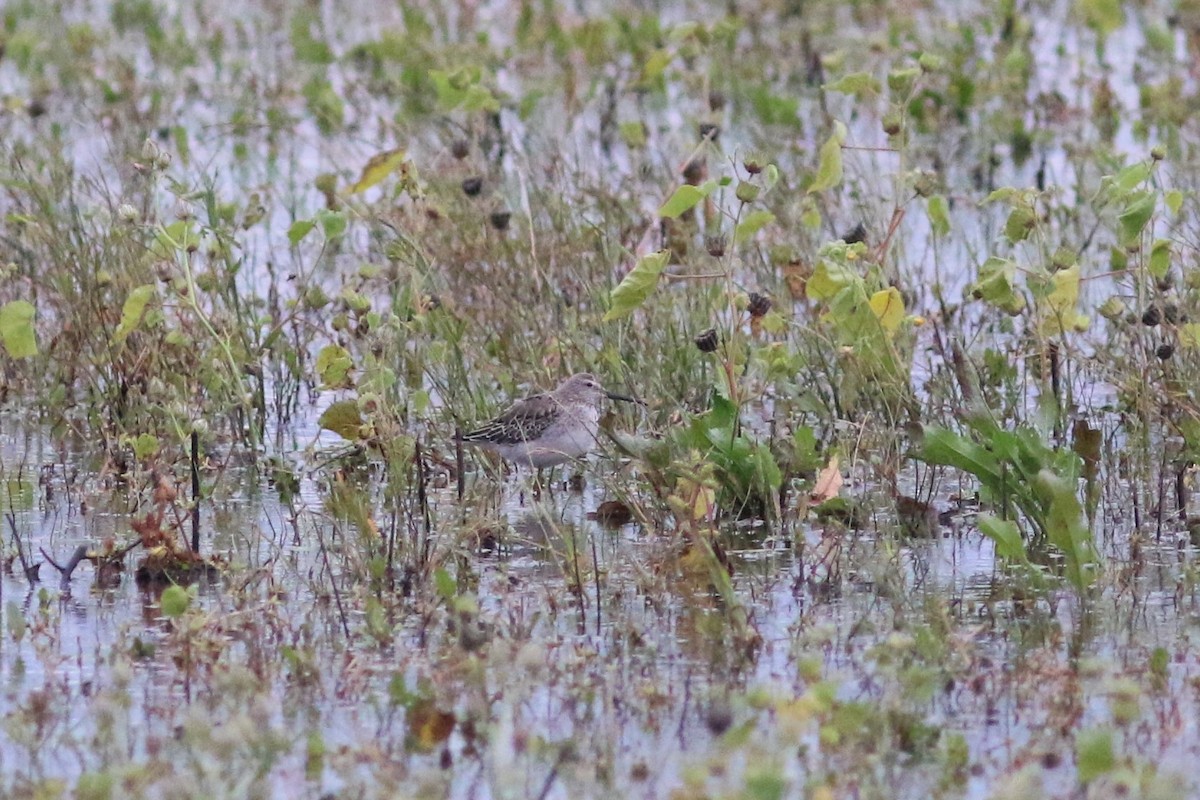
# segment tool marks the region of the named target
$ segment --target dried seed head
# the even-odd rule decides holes
[[[1146,309],[1141,318],[1143,325],[1150,327],[1158,326],[1162,319],[1161,311],[1157,305],[1151,305]]]
[[[683,169],[682,175],[686,181],[694,185],[699,185],[703,180],[707,172],[705,161],[700,157],[689,160]]]
[[[726,252],[727,242],[727,237],[723,235],[708,236],[705,241],[707,253],[715,258],[720,258],[724,256]]]
[[[768,297],[753,291],[749,296],[748,311],[752,318],[760,318],[766,315],[770,310],[772,306],[772,300]]]
[[[864,224],[860,222],[853,228],[842,235],[842,240],[847,244],[854,244],[864,242],[866,237],[866,230]]]
[[[720,129],[718,125],[711,123],[701,123],[698,127],[699,134],[702,139],[706,139],[713,142],[717,141],[720,134]]]
[[[451,145],[451,152],[455,159],[462,160],[469,154],[470,144],[468,140],[464,139],[456,139]]]
[[[482,188],[482,178],[478,176],[472,176],[463,180],[461,186],[463,192],[468,196],[477,196],[480,192]]]
[[[1167,360],[1172,357],[1175,348],[1173,344],[1167,343],[1162,343],[1156,350],[1156,356],[1161,360]]]
[[[747,156],[743,161],[743,168],[751,175],[756,175],[762,172],[766,166],[766,162],[761,156],[755,155]]]
[[[489,217],[489,221],[493,228],[499,231],[503,231],[508,228],[511,218],[511,212],[507,210],[498,210],[491,213]]]
[[[704,353],[711,353],[717,350],[719,343],[718,335],[715,328],[709,328],[697,336],[694,341],[697,348]]]

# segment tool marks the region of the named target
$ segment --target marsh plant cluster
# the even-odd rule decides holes
[[[1200,12],[1190,0],[607,2],[399,0],[395,3],[9,0],[0,10],[0,795],[16,798],[597,798],[1196,797],[1200,736],[1195,471],[1200,455],[1200,214],[1197,209]],[[457,444],[462,434],[519,397],[583,371],[636,402],[609,409],[591,456],[533,475]]]

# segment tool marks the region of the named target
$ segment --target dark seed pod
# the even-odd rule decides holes
[[[717,350],[719,343],[718,335],[715,328],[709,328],[697,336],[694,341],[697,348],[704,353],[711,353]]]
[[[714,736],[719,736],[729,729],[733,721],[733,712],[732,707],[728,700],[714,700],[706,711],[704,717],[705,725]]]
[[[1168,273],[1156,281],[1156,287],[1161,292],[1165,292],[1170,290],[1174,283],[1173,277],[1171,273]]]
[[[864,224],[860,222],[853,228],[849,231],[843,234],[842,239],[846,244],[854,244],[864,242],[866,237],[866,230]]]
[[[482,178],[478,176],[473,176],[463,180],[461,187],[463,192],[468,196],[477,196],[480,192],[482,188]]]
[[[724,256],[726,252],[727,242],[726,236],[722,235],[711,236],[706,238],[706,249],[709,254],[716,258],[720,258]]]
[[[1180,319],[1180,310],[1177,304],[1173,303],[1167,303],[1163,309],[1163,317],[1166,322],[1173,325],[1179,323]]]
[[[46,105],[41,99],[35,98],[28,103],[27,108],[27,112],[31,118],[37,118],[45,114],[48,110]]]
[[[748,157],[743,162],[743,166],[749,175],[756,175],[761,173],[765,169],[765,164],[757,157]]]
[[[504,210],[499,210],[491,213],[489,220],[493,228],[499,231],[503,231],[508,228],[511,218],[511,212]]]
[[[703,180],[707,173],[706,165],[703,158],[693,158],[687,162],[683,169],[683,176],[685,180],[693,185],[699,185]]]
[[[1142,316],[1142,322],[1145,326],[1152,327],[1156,326],[1161,322],[1162,318],[1161,310],[1155,305],[1150,305],[1145,311]]]
[[[708,97],[708,102],[710,110],[717,111],[724,109],[726,102],[726,98],[724,93],[718,90],[710,90]]]
[[[456,139],[451,145],[451,152],[454,157],[459,160],[463,159],[469,154],[470,144],[468,140],[464,139]]]
[[[748,311],[752,318],[760,318],[768,313],[772,306],[772,301],[770,297],[762,295],[756,292],[751,292],[749,296]]]
[[[1167,343],[1162,343],[1156,350],[1156,356],[1161,360],[1165,361],[1172,357],[1174,350],[1174,345]]]
[[[720,132],[719,126],[712,123],[701,123],[698,128],[699,134],[702,139],[708,139],[714,142],[718,139]]]

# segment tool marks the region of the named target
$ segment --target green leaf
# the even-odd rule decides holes
[[[339,238],[344,235],[348,223],[346,215],[341,212],[333,211],[326,209],[322,209],[317,215],[317,219],[320,223],[325,237],[329,240]]]
[[[1165,193],[1164,198],[1165,204],[1172,215],[1178,215],[1183,203],[1184,197],[1182,192],[1178,190],[1171,190]]]
[[[946,198],[942,195],[935,195],[928,198],[927,205],[927,213],[934,235],[940,238],[949,234],[951,227],[948,211],[948,204]]]
[[[757,210],[747,215],[737,226],[734,233],[734,243],[740,243],[752,237],[763,228],[774,221],[776,217],[773,213],[765,210]]]
[[[1076,759],[1079,782],[1087,783],[1111,771],[1115,765],[1115,758],[1112,731],[1106,728],[1093,728],[1079,732],[1076,739]]]
[[[611,306],[602,319],[607,322],[628,316],[646,300],[656,287],[663,270],[666,266],[671,253],[665,249],[642,257],[635,266],[611,293]]]
[[[1003,520],[991,514],[985,513],[980,513],[977,518],[977,525],[979,530],[994,542],[996,555],[1007,560],[1017,563],[1027,563],[1028,559],[1024,541],[1016,522],[1011,520]]]
[[[136,329],[143,319],[147,305],[154,296],[156,287],[152,284],[146,284],[137,287],[132,290],[123,304],[120,323],[114,334],[114,341],[119,342],[124,340],[130,333]]]
[[[669,199],[658,209],[658,216],[673,219],[688,211],[709,195],[717,186],[717,181],[710,180],[699,186],[687,184],[678,187]]]
[[[827,91],[837,92],[854,96],[860,98],[867,98],[877,96],[881,91],[882,87],[879,81],[868,73],[864,72],[847,74],[831,83],[825,84],[822,88]]]
[[[807,191],[810,194],[830,189],[840,184],[843,176],[842,146],[847,134],[846,126],[838,120],[835,124],[835,130],[820,149],[818,166],[816,174]]]
[[[141,461],[149,458],[155,455],[159,450],[159,441],[157,437],[152,434],[146,433],[141,433],[132,442],[135,458]]]
[[[1124,15],[1121,0],[1078,0],[1078,6],[1088,26],[1097,32],[1102,39],[1123,26],[1124,22]]]
[[[1153,214],[1156,203],[1156,195],[1149,190],[1135,193],[1132,198],[1118,218],[1120,224],[1123,243],[1131,243],[1139,236]]]
[[[190,597],[185,589],[177,585],[171,585],[164,590],[160,599],[160,609],[165,616],[173,619],[182,616],[188,609],[190,602]]]
[[[357,441],[359,437],[359,431],[363,423],[357,402],[352,400],[343,400],[332,403],[319,417],[318,425],[321,429],[330,431],[349,441]]]
[[[325,388],[329,389],[346,388],[351,386],[350,374],[353,367],[353,363],[350,353],[344,348],[338,345],[332,344],[324,347],[318,354],[316,362],[316,369]]]
[[[1005,236],[1014,244],[1027,238],[1036,225],[1036,217],[1032,208],[1024,205],[1018,205],[1012,209],[1005,225]]]
[[[453,599],[457,593],[457,585],[454,579],[444,567],[438,567],[434,573],[434,581],[437,594],[443,599],[448,601]]]
[[[1171,262],[1171,241],[1164,239],[1156,239],[1152,245],[1149,263],[1149,272],[1157,279],[1161,279],[1165,277],[1169,271]]]
[[[295,221],[289,228],[287,234],[288,239],[291,245],[295,246],[307,236],[316,226],[316,221],[311,219]]]
[[[35,356],[38,352],[33,321],[36,313],[34,306],[26,300],[14,300],[4,305],[0,310],[0,338],[6,351],[10,357],[16,359]]]

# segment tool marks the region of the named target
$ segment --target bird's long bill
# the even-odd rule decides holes
[[[605,390],[605,395],[612,400],[641,404],[642,402],[631,397],[619,394]]]

